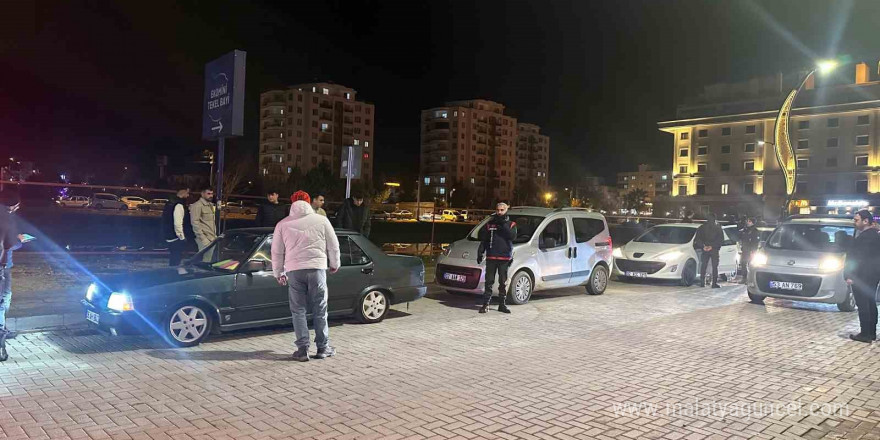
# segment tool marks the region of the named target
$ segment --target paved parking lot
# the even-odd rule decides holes
[[[434,289],[427,299],[399,307],[380,325],[360,325],[350,321],[334,321],[330,337],[340,356],[302,364],[289,361],[293,337],[290,329],[250,331],[217,337],[195,349],[173,350],[145,338],[111,338],[83,332],[25,334],[10,343],[11,360],[0,365],[0,438],[241,439],[274,438],[316,438],[385,439],[408,438],[523,439],[880,438],[880,347],[850,342],[845,335],[857,327],[856,313],[839,313],[834,308],[768,300],[766,307],[747,304],[742,287],[730,285],[719,290],[614,283],[603,297],[588,296],[576,288],[535,297],[529,305],[513,307],[513,314],[477,314],[473,298],[453,295]]]

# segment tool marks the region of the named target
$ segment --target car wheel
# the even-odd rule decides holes
[[[765,297],[760,295],[756,295],[751,293],[747,293],[751,303],[756,304],[764,304],[764,301]]]
[[[692,259],[689,259],[682,270],[681,275],[681,285],[687,287],[692,286],[696,278],[696,274],[697,270],[696,261]]]
[[[389,302],[385,292],[374,290],[368,292],[362,296],[357,309],[357,318],[364,324],[375,323],[382,321],[385,317],[389,308]]]
[[[533,291],[533,283],[531,278],[525,271],[519,271],[514,276],[510,285],[510,290],[508,295],[509,299],[512,304],[521,305],[525,304],[528,302]]]
[[[836,304],[838,309],[843,312],[851,312],[856,309],[856,305],[853,293],[848,291],[846,299],[843,302]]]
[[[602,295],[606,290],[608,282],[608,271],[604,266],[598,265],[594,270],[590,277],[589,282],[586,286],[586,291],[591,295]]]
[[[170,314],[166,320],[165,329],[170,343],[178,347],[192,347],[198,345],[206,339],[210,333],[213,319],[211,314],[202,305],[195,303],[188,303],[178,307],[175,311]]]

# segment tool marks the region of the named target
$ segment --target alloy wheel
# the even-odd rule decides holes
[[[527,276],[523,276],[518,279],[516,284],[514,287],[514,295],[518,302],[523,303],[528,300],[531,290],[531,279]]]
[[[385,295],[381,292],[373,291],[366,294],[362,303],[362,312],[365,317],[370,320],[373,321],[381,319],[384,315],[387,309],[387,301]]]
[[[188,305],[180,308],[172,317],[169,324],[169,328],[171,335],[176,341],[186,344],[196,341],[203,337],[208,330],[208,320],[203,310],[195,306]]]

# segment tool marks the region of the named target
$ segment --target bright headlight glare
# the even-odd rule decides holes
[[[839,269],[843,268],[843,261],[840,257],[834,256],[825,256],[820,262],[819,266],[820,270],[829,271],[839,270]]]
[[[757,267],[766,265],[768,261],[767,255],[762,252],[758,252],[753,255],[753,256],[750,262],[751,265]]]
[[[90,302],[93,300],[94,296],[97,292],[98,288],[96,284],[92,283],[93,284],[90,284],[87,290],[86,296],[86,300]]]
[[[682,255],[682,251],[672,251],[660,255],[657,257],[661,260],[666,261],[671,261],[679,259]]]
[[[133,306],[130,295],[126,293],[113,292],[109,298],[107,308],[111,310],[122,312],[123,311],[129,311],[133,310]]]
[[[621,248],[615,248],[612,253],[613,257],[618,258],[623,258],[624,256],[622,252]]]

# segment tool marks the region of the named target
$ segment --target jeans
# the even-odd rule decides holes
[[[320,269],[306,269],[287,272],[289,291],[289,301],[296,338],[295,345],[300,349],[310,347],[310,338],[307,317],[308,312],[312,312],[313,325],[315,332],[315,344],[319,350],[326,348],[329,344],[329,330],[327,320],[327,312],[328,292],[326,280],[327,274],[326,270]]]
[[[508,279],[508,271],[510,264],[510,260],[500,260],[486,259],[485,287],[483,300],[486,305],[491,301],[492,293],[492,288],[495,283],[496,273],[498,278],[498,292],[499,302],[503,304],[506,299],[507,292],[506,287]]]
[[[5,327],[6,314],[10,307],[12,296],[12,289],[11,270],[8,268],[0,268],[0,331]]]
[[[878,307],[875,298],[875,289],[867,288],[864,286],[857,286],[857,283],[852,284],[854,297],[858,308],[860,327],[860,334],[876,339],[877,334],[876,331],[878,320]]]
[[[708,267],[709,261],[711,258],[713,270],[712,279],[712,285],[716,285],[718,277],[719,253],[719,249],[714,248],[710,251],[703,251],[700,257],[701,259],[700,277],[701,286],[705,281],[706,271]]]
[[[170,255],[169,256],[169,266],[174,267],[179,266],[181,262],[182,258],[182,254],[186,246],[186,240],[177,240],[168,243]]]

